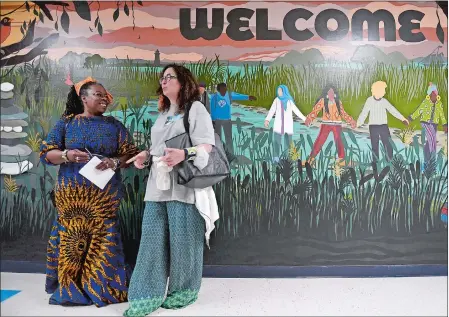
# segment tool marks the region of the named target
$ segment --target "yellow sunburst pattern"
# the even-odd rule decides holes
[[[103,190],[92,185],[88,187],[84,184],[79,185],[73,181],[66,181],[62,178],[61,183],[57,185],[55,193],[56,201],[56,206],[61,221],[68,221],[74,219],[84,219],[91,220],[95,218],[103,218],[103,219],[115,217],[119,205],[119,201],[117,198],[117,191],[112,192],[110,184]]]
[[[53,228],[49,243],[47,255],[47,275],[48,279],[47,292],[53,292],[52,300],[58,303],[66,301],[77,304],[94,304],[99,307],[108,304],[126,301],[127,295],[126,274],[116,216],[119,205],[118,193],[109,187],[102,190],[93,185],[79,184],[75,181],[65,182],[62,178],[55,191],[56,205],[58,212],[58,218],[57,223]]]

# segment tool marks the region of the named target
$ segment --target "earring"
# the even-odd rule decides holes
[[[437,101],[440,101],[441,99],[440,95],[437,96]]]
[[[430,95],[426,95],[426,100],[430,100]]]

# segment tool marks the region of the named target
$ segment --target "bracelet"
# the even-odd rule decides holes
[[[143,162],[143,165],[146,167],[148,167],[151,161],[151,157],[150,150],[146,150],[147,155],[147,159]]]
[[[112,169],[113,171],[117,170],[117,169],[120,165],[120,159],[116,158],[113,158],[112,160],[114,164],[114,165]]]
[[[66,149],[63,151],[62,152],[61,157],[64,161],[64,163],[68,163],[69,161],[67,154],[68,156],[68,150]]]
[[[190,161],[195,159],[197,154],[197,150],[196,147],[193,147],[189,148],[185,148],[184,150],[185,156],[185,160]]]

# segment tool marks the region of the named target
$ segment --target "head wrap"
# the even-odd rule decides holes
[[[276,94],[277,96],[281,101],[284,108],[286,111],[288,99],[294,102],[294,101],[292,97],[289,92],[288,87],[284,85],[279,85],[276,90]],[[279,96],[278,91],[280,87],[282,91],[282,96]]]
[[[429,85],[427,91],[427,95],[431,95],[431,94],[434,90],[438,96],[438,91],[436,85],[432,83],[429,83]]]
[[[97,83],[97,81],[93,78],[89,76],[83,80],[79,82],[74,85],[75,89],[76,92],[79,97],[80,94],[80,90],[83,85],[89,83]],[[109,104],[112,103],[113,99],[113,97],[106,89],[106,97]]]

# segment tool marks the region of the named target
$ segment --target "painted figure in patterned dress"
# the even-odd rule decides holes
[[[440,96],[439,97],[437,86],[430,82],[427,91],[427,96],[417,109],[409,116],[409,121],[419,118],[421,123],[422,129],[425,136],[424,155],[424,162],[427,163],[436,152],[436,148],[437,142],[436,138],[437,134],[437,129],[439,124],[443,125],[446,134],[448,130],[448,126]]]
[[[50,165],[59,165],[58,180],[55,189],[55,201],[57,216],[52,229],[47,250],[46,292],[51,294],[50,304],[69,306],[88,305],[94,304],[98,307],[126,301],[128,283],[124,257],[117,215],[122,195],[120,168],[126,167],[126,160],[138,152],[124,126],[113,117],[102,116],[113,97],[98,83],[90,77],[71,87],[68,97],[66,110],[41,146],[41,162]],[[101,189],[82,176],[79,171],[90,159],[92,155],[99,157],[102,161],[96,168],[100,170],[113,169],[116,173],[105,188]]]
[[[344,164],[345,152],[344,145],[342,140],[344,137],[342,129],[342,122],[343,120],[350,124],[352,129],[356,127],[356,122],[344,109],[339,95],[335,87],[330,84],[323,89],[322,94],[318,99],[313,109],[306,118],[305,125],[310,126],[312,122],[316,119],[319,113],[323,111],[322,121],[319,133],[317,138],[313,145],[312,151],[309,157],[308,162],[313,165],[315,158],[321,150],[322,147],[326,141],[330,133],[333,132],[338,154],[340,166]]]

